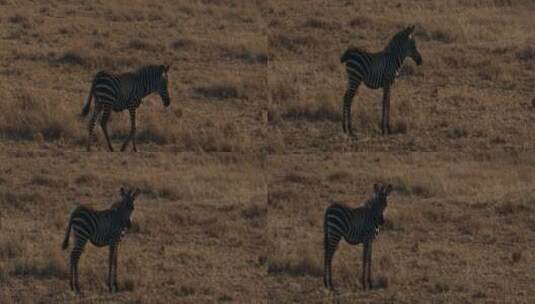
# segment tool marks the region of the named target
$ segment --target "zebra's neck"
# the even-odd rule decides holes
[[[393,73],[397,74],[397,73],[400,69],[406,57],[405,52],[401,51],[395,51],[389,50],[391,51],[384,53],[387,58],[387,60],[392,64],[390,64],[394,69]]]
[[[366,211],[366,218],[376,227],[378,226],[380,214],[378,212],[377,208],[373,206],[375,206],[376,202],[375,203],[376,198],[372,197],[365,203],[364,207]]]
[[[143,91],[139,93],[144,97],[148,95],[157,91],[158,91],[159,85],[158,78],[155,72],[151,70],[145,70],[141,72],[140,72],[138,78],[139,76],[139,81],[142,85]]]
[[[389,43],[384,49],[384,53],[388,60],[392,65],[395,69],[396,74],[401,67],[404,61],[407,56],[406,41],[406,37],[398,33]]]

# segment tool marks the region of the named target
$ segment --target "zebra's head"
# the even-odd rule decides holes
[[[170,99],[168,89],[168,72],[170,68],[170,65],[161,65],[160,67],[161,73],[161,77],[160,86],[158,90],[158,92],[162,100],[165,107],[168,107],[170,104]]]
[[[371,208],[376,218],[378,225],[384,225],[384,214],[383,216],[384,211],[387,206],[387,197],[391,192],[393,188],[391,184],[386,185],[380,184],[374,184],[374,197],[372,201]]]
[[[416,44],[416,40],[415,42],[413,31],[414,33],[415,26],[413,25],[408,27],[404,30],[404,32],[407,38],[407,42],[406,48],[407,52],[406,55],[414,60],[417,65],[421,65],[422,63],[422,59],[421,55],[417,49]]]
[[[134,210],[134,201],[140,192],[140,189],[131,190],[127,190],[122,187],[120,189],[121,201],[120,201],[114,205],[116,211],[120,221],[124,226],[125,228],[130,229],[131,225],[131,215]]]

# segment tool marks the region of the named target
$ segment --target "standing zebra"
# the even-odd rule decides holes
[[[392,190],[392,185],[384,186],[380,184],[374,184],[374,196],[362,206],[357,208],[350,208],[337,203],[334,203],[328,207],[325,213],[324,224],[324,286],[334,290],[332,282],[332,261],[339,242],[343,237],[350,245],[356,245],[363,242],[363,268],[361,281],[364,289],[372,286],[371,268],[372,243],[379,230],[379,226],[384,224],[383,212],[387,205],[387,197]]]
[[[88,240],[94,245],[98,247],[109,246],[109,259],[108,284],[110,292],[117,292],[117,253],[119,243],[126,230],[131,227],[131,215],[134,209],[134,200],[139,193],[139,189],[126,191],[122,187],[120,190],[121,200],[113,204],[111,208],[106,210],[96,210],[83,206],[78,206],[72,213],[66,231],[64,240],[62,246],[63,250],[67,249],[69,244],[69,237],[72,230],[74,236],[75,244],[70,256],[70,288],[78,293],[80,292],[78,281],[78,263],[84,247]]]
[[[351,116],[351,107],[353,98],[361,82],[371,89],[383,88],[383,99],[382,122],[381,126],[382,134],[391,133],[390,124],[390,90],[401,67],[405,58],[410,56],[419,66],[422,62],[422,58],[416,47],[416,43],[413,36],[414,26],[410,26],[405,29],[397,33],[391,40],[383,51],[375,53],[370,53],[357,48],[348,48],[341,57],[341,62],[345,63],[348,81],[343,103],[343,129],[344,133],[348,132],[352,137]]]
[[[118,112],[128,109],[130,116],[131,128],[128,136],[120,151],[125,151],[128,143],[132,140],[133,151],[137,151],[135,139],[136,125],[135,120],[136,110],[141,103],[143,98],[152,93],[158,92],[162,100],[165,107],[169,106],[170,100],[168,89],[168,72],[170,66],[158,65],[150,65],[143,67],[132,73],[128,73],[115,75],[102,71],[96,74],[92,83],[89,94],[87,98],[81,114],[83,118],[89,114],[92,97],[95,97],[95,105],[92,117],[89,119],[88,128],[89,134],[87,144],[87,150],[90,151],[91,140],[94,140],[94,129],[98,116],[102,112],[100,119],[100,124],[107,142],[109,150],[113,151],[107,130],[107,123],[112,110]]]

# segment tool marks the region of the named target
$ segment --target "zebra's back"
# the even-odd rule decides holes
[[[368,214],[368,208],[363,206],[362,207],[352,208],[346,206],[338,203],[335,203],[330,205],[326,211],[325,218],[325,228],[328,234],[333,234],[341,236],[349,243],[355,245],[363,242],[368,239],[375,237],[375,226],[371,224]]]
[[[86,206],[81,205],[74,210],[71,216],[72,227],[75,237],[87,239],[95,246],[100,247],[108,245],[119,238],[122,232],[120,229],[114,229],[115,226],[111,214],[110,210],[96,210]]]
[[[97,102],[104,104],[110,104],[114,111],[121,111],[127,108],[132,102],[136,102],[141,96],[142,87],[138,82],[137,75],[133,73],[114,74],[100,70],[95,76],[94,85],[94,91],[93,93],[96,98]]]
[[[353,84],[364,82],[366,86],[372,89],[377,89],[381,87],[386,83],[391,83],[395,77],[395,69],[390,68],[389,58],[385,52],[377,52],[373,53],[357,48],[350,48],[341,56],[341,62],[345,64],[349,82]]]

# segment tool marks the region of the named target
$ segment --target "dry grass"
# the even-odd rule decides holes
[[[535,78],[532,21],[533,3],[528,1],[411,1],[388,3],[378,1],[342,2],[336,3],[320,0],[305,3],[281,0],[273,2],[269,22],[270,62],[268,68],[269,89],[271,93],[269,135],[268,142],[277,146],[270,151],[277,153],[321,151],[475,151],[492,148],[524,149],[533,147],[533,134],[527,126],[533,121],[535,113],[529,102],[533,99],[532,84]],[[410,24],[415,24],[417,45],[423,57],[423,66],[417,66],[408,58],[393,88],[391,99],[391,123],[394,135],[383,137],[379,128],[382,92],[360,87],[353,103],[353,124],[359,140],[352,140],[343,135],[340,120],[346,83],[345,69],[338,59],[344,50],[351,46],[356,46],[372,51],[381,51],[395,32]]]
[[[531,126],[535,118],[535,57],[531,0],[371,1],[232,1],[228,0],[76,2],[56,3],[0,0],[0,288],[0,303],[71,302],[156,303],[271,302],[384,303],[526,302],[534,292],[531,266],[533,259],[535,190],[533,186],[535,159],[523,150],[533,149],[534,137]],[[139,151],[168,153],[108,154],[100,128],[94,154],[84,154],[87,122],[78,117],[96,71],[127,72],[146,64],[171,64],[170,83],[171,106],[165,109],[157,95],[146,98],[137,113],[137,139]],[[119,293],[110,296],[105,285],[107,250],[88,246],[79,271],[86,296],[78,298],[67,290],[67,253],[59,250],[69,212],[80,202],[99,209],[108,207],[123,184],[142,189],[132,228],[119,253]],[[361,248],[342,244],[335,259],[334,278],[342,293],[333,295],[322,290],[322,214],[331,199],[355,205],[367,198],[375,182],[393,183],[395,190],[386,212],[386,223],[374,247],[373,270],[375,290],[362,292],[359,279]],[[373,51],[381,50],[394,33],[408,24],[416,24],[415,36],[425,64],[417,67],[409,58],[392,90],[392,136],[381,137],[379,124],[381,92],[361,87],[353,104],[353,124],[358,140],[341,135],[341,103],[347,81],[338,57],[350,45]],[[113,112],[109,126],[113,146],[117,149],[129,132],[128,114]]]
[[[267,98],[266,86],[267,40],[262,36],[264,24],[257,6],[247,1],[241,1],[227,6],[216,2],[180,3],[162,0],[147,6],[145,2],[136,0],[131,2],[103,3],[40,4],[5,2],[0,13],[0,24],[4,41],[0,47],[0,100],[0,138],[13,144],[38,142],[38,146],[47,145],[77,151],[82,150],[87,135],[86,122],[78,117],[93,76],[100,70],[116,72],[132,71],[145,64],[171,64],[170,81],[171,108],[164,109],[157,96],[147,97],[138,112],[138,132],[141,151],[188,151],[255,152],[263,150],[264,123],[258,121],[258,113],[265,105]],[[128,115],[124,113],[112,113],[111,134],[115,147],[125,139],[129,129]],[[229,135],[219,130],[231,124],[235,133]],[[101,151],[105,148],[101,131],[97,128]]]
[[[263,301],[265,288],[262,281],[266,273],[263,265],[258,262],[264,255],[265,240],[264,233],[266,213],[265,179],[258,173],[263,165],[263,157],[251,155],[204,155],[156,153],[117,158],[108,153],[82,154],[73,153],[20,151],[0,155],[0,172],[12,172],[0,185],[0,302],[68,302],[75,301],[164,303],[178,301],[187,303],[214,302],[223,299],[240,302]],[[80,203],[99,209],[107,208],[118,196],[118,188],[123,185],[140,187],[142,191],[133,214],[133,226],[120,246],[118,270],[120,292],[110,296],[105,285],[108,249],[88,245],[80,263],[80,282],[85,295],[79,298],[68,290],[68,250],[64,252],[60,249],[69,214]]]
[[[471,302],[487,301],[528,303],[533,292],[533,273],[528,266],[533,256],[531,245],[534,236],[532,215],[535,192],[533,184],[535,160],[530,153],[510,154],[492,153],[411,153],[403,155],[383,153],[297,155],[270,157],[270,166],[268,227],[270,248],[268,255],[268,284],[272,299],[275,303],[304,302],[380,303],[384,302],[407,303],[440,303],[461,302],[467,299]],[[363,292],[360,282],[362,246],[351,246],[343,241],[340,245],[333,262],[333,279],[340,293],[330,294],[323,289],[323,213],[332,199],[357,207],[369,197],[375,182],[393,183],[394,190],[385,213],[386,223],[374,245],[372,273],[374,290]]]

